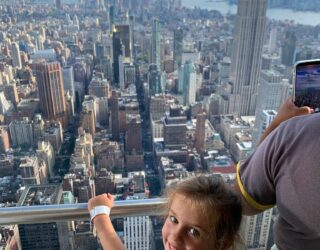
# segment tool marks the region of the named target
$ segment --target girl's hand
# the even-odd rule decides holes
[[[98,214],[98,216],[95,216],[93,220],[96,230],[102,246],[104,250],[111,250],[109,249],[118,250],[125,250],[125,247],[118,236],[112,224],[110,217],[105,214]],[[88,202],[88,210],[91,211],[94,207],[99,206],[107,206],[111,209],[113,206],[114,198],[111,194],[107,193],[109,194],[104,194],[91,198]]]
[[[91,211],[94,207],[104,205],[104,206],[108,206],[111,209],[113,206],[114,198],[111,194],[107,193],[109,194],[104,194],[96,196],[92,198],[88,201],[88,210]]]

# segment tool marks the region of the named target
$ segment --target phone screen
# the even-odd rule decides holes
[[[312,62],[314,63],[309,63],[297,65],[296,69],[295,92],[295,104],[299,107],[304,106],[308,106],[314,109],[316,113],[320,111],[320,62]]]

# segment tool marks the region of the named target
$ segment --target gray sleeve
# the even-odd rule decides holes
[[[237,181],[241,192],[243,196],[250,205],[257,209],[261,210],[265,210],[270,208],[274,206],[276,202],[276,197],[274,181],[274,168],[276,164],[277,153],[279,153],[279,148],[276,146],[279,134],[278,129],[272,133],[259,145],[257,149],[247,160],[237,167]]]

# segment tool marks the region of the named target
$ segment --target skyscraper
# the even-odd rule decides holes
[[[112,51],[113,59],[112,64],[113,76],[113,84],[115,85],[119,84],[120,77],[119,74],[120,70],[119,69],[119,58],[123,53],[122,48],[121,41],[113,32],[112,41]]]
[[[135,19],[133,15],[130,15],[129,18],[130,35],[130,48],[131,56],[130,56],[133,62],[135,59],[135,53],[134,40],[135,42],[134,35],[134,31]]]
[[[129,25],[116,25],[114,28],[112,38],[113,63],[113,81],[115,84],[119,84],[119,56],[123,56],[126,61],[130,61],[131,59],[131,53],[130,36],[130,32]]]
[[[44,118],[51,120],[56,120],[60,121],[63,127],[67,127],[67,116],[65,98],[63,82],[60,64],[57,62],[52,62],[50,63],[41,63],[36,65],[35,68],[38,85],[40,101],[40,107],[42,111]]]
[[[73,66],[67,66],[62,68],[62,74],[64,89],[65,92],[69,91],[73,98],[75,97],[75,92],[74,79]]]
[[[281,73],[275,70],[261,70],[258,91],[259,100],[257,101],[256,110],[256,115],[258,115],[265,109],[272,109],[277,110],[281,105],[290,95],[290,84],[288,79],[285,79],[285,76]]]
[[[291,67],[293,64],[295,60],[296,46],[297,39],[294,31],[287,31],[285,35],[285,39],[282,46],[281,47],[281,63],[287,66]]]
[[[185,86],[184,85],[185,80],[184,79],[184,65],[181,65],[179,69],[179,73],[178,84],[177,89],[178,93],[182,94],[183,93],[184,93]]]
[[[189,105],[193,103],[195,103],[196,99],[196,80],[197,82],[195,68],[194,64],[190,61],[186,61],[183,68],[184,69],[183,78],[183,89],[185,105]]]
[[[113,27],[115,19],[115,8],[112,4],[109,9],[109,30],[111,35],[113,31]]]
[[[11,102],[6,99],[4,92],[0,92],[0,114],[6,114],[6,113],[11,111],[14,110],[14,107]]]
[[[270,54],[277,53],[278,53],[277,40],[278,31],[276,26],[277,25],[273,24],[270,32],[270,36],[269,40],[268,49]]]
[[[116,91],[112,91],[112,94],[110,100],[111,118],[111,125],[112,139],[118,141],[119,141],[120,137],[120,130],[119,111],[119,97],[117,92]]]
[[[7,100],[11,101],[11,102],[16,108],[19,101],[19,99],[17,89],[16,82],[13,81],[6,85],[5,84],[4,93]]]
[[[157,65],[153,64],[152,63],[149,67],[148,78],[150,92],[149,92],[151,97],[152,96],[156,94],[161,93],[161,76],[158,68]]]
[[[88,109],[85,107],[84,107],[81,114],[82,126],[85,130],[86,132],[92,134],[90,135],[94,135],[95,133],[95,124],[94,113],[93,111]]]
[[[195,139],[195,147],[198,153],[202,153],[204,151],[205,135],[205,127],[206,119],[206,115],[203,111],[203,113],[198,114],[196,118],[197,120],[196,124]]]
[[[239,0],[238,4],[234,42],[234,46],[231,71],[231,79],[234,84],[232,93],[230,97],[230,113],[237,113],[240,115],[254,115],[257,95],[257,89],[261,65],[262,48],[263,46],[265,34],[266,18],[267,0]]]
[[[262,213],[252,216],[244,216],[241,228],[242,239],[243,238],[246,245],[246,249],[252,250],[255,249],[267,249],[267,246],[270,232],[271,222],[272,218],[273,208],[266,210]]]
[[[142,136],[140,115],[134,115],[128,114],[126,118],[127,127],[126,136],[126,149],[129,153],[130,152],[133,150],[140,152],[143,150],[142,143]]]
[[[12,51],[12,62],[13,66],[17,68],[21,68],[22,66],[20,55],[20,51],[19,46],[16,42],[12,43],[11,47]]]
[[[186,123],[187,121],[185,116],[167,116],[165,120],[163,121],[164,125],[164,143],[166,148],[172,148],[176,149],[185,146],[186,140],[186,134],[187,130]]]
[[[174,32],[174,39],[173,44],[174,48],[173,53],[174,69],[176,70],[177,69],[181,66],[182,62],[183,43],[183,32],[182,28],[178,27],[180,28],[175,29]]]
[[[19,170],[23,180],[23,184],[26,185],[36,184],[40,184],[41,180],[41,175],[40,170],[38,157],[34,156],[30,157],[25,157],[21,158],[21,161],[19,166]]]
[[[0,127],[0,153],[6,153],[10,148],[10,144],[9,137],[8,128],[4,127]]]
[[[15,120],[10,123],[9,126],[10,135],[13,147],[23,146],[26,147],[31,147],[34,143],[33,138],[33,134],[32,121],[31,121],[26,117],[25,117],[21,120]]]
[[[47,223],[27,224],[19,224],[18,228],[19,230],[21,248],[24,249],[42,250],[43,249],[57,250],[64,249],[71,249],[71,243],[73,239],[72,233],[69,234],[71,227],[67,222],[51,222]],[[30,185],[26,187],[20,197],[18,204],[20,206],[49,205],[60,204],[62,197],[62,189],[60,185],[54,184],[50,184],[46,185]]]
[[[152,22],[152,35],[151,58],[152,64],[156,64],[158,69],[160,69],[160,27],[159,20],[157,19],[153,19]]]
[[[255,123],[255,130],[253,135],[253,139],[254,145],[257,145],[259,139],[261,135],[261,131],[260,129],[262,125],[263,121],[261,117],[263,110],[278,110],[282,103],[284,103],[286,99],[290,96],[290,84],[283,74],[275,70],[262,70],[260,76],[260,83],[258,89],[258,97],[255,114],[256,118]]]
[[[56,0],[56,6],[57,10],[61,10],[62,8],[62,1],[60,0]]]
[[[93,76],[88,88],[89,95],[92,95],[98,97],[108,97],[109,95],[109,84],[108,80],[103,78],[99,78],[98,76]]]
[[[124,242],[126,249],[131,250],[136,249],[145,250],[152,249],[153,231],[152,224],[150,219],[149,216],[140,216],[138,217],[125,217],[124,220]]]
[[[124,59],[122,55],[119,55],[119,67],[118,65],[119,69],[119,86],[122,91],[125,88],[124,83]]]
[[[277,114],[278,113],[274,110],[262,110],[261,113],[256,114],[255,130],[254,133],[253,140],[254,146],[257,146],[259,141],[259,139],[266,129],[271,123]]]
[[[115,37],[120,39],[122,45],[124,46],[123,55],[126,58],[130,58],[131,54],[130,49],[131,49],[130,42],[130,29],[129,25],[115,25],[115,28],[113,34]]]
[[[38,142],[38,147],[36,151],[38,158],[40,161],[44,161],[46,163],[47,173],[45,174],[49,174],[51,178],[52,177],[54,176],[55,155],[54,149],[53,148],[50,142],[46,141],[40,141],[42,142]]]

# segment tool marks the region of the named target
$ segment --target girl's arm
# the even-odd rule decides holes
[[[115,231],[110,219],[109,215],[105,214],[100,214],[96,216],[95,216],[93,220],[97,233],[101,243],[104,250],[125,250],[125,248],[123,244]],[[103,194],[98,196],[97,196],[89,200],[88,205],[88,210],[91,211],[94,207],[99,206],[107,206],[111,209],[113,205],[113,201],[114,199],[112,195],[110,194]]]

